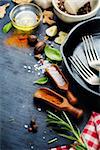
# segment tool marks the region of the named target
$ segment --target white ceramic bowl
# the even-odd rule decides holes
[[[100,0],[91,0],[92,9],[91,12],[87,13],[89,14],[79,15],[71,15],[64,12],[59,9],[57,5],[58,0],[52,0],[53,8],[54,6],[54,11],[55,13],[58,17],[59,18],[63,21],[67,23],[70,23],[82,21],[90,18],[96,15],[96,14],[100,7]]]

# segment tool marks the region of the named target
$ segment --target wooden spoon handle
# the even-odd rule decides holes
[[[69,99],[70,104],[75,105],[78,101],[77,96],[76,98],[70,90],[68,90],[66,94],[68,101]]]
[[[70,113],[77,118],[80,118],[83,114],[83,110],[78,108],[76,108],[69,104],[67,107],[63,108],[64,111],[66,111]]]

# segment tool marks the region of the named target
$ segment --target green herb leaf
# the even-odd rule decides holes
[[[60,118],[58,115],[57,115],[53,113],[48,111],[48,117],[47,121],[48,123],[53,125],[54,123],[54,127],[56,125],[59,129],[60,132],[62,129],[66,131],[66,134],[64,131],[63,135],[61,132],[59,135],[64,137],[70,140],[78,142],[77,143],[77,148],[76,145],[73,144],[73,147],[76,147],[77,150],[88,150],[88,147],[86,141],[82,140],[84,138],[81,138],[81,134],[79,129],[78,128],[74,128],[74,127],[68,117],[64,111],[63,112]],[[71,133],[71,136],[67,135],[68,132]]]
[[[78,127],[76,127],[78,135],[81,136],[81,135],[80,131]]]
[[[45,50],[44,48],[45,54],[49,59],[57,61],[61,61],[62,60],[62,56],[60,51],[57,49],[51,47],[47,45],[46,44]]]
[[[57,141],[57,138],[55,138],[49,141],[48,140],[48,144],[50,144]]]
[[[42,84],[42,85],[48,82],[48,78],[47,77],[43,77],[39,79],[33,82],[37,84]]]
[[[74,141],[77,139],[75,138],[74,137],[63,134],[59,134],[59,135],[68,139]]]
[[[80,145],[76,145],[75,148],[77,150],[87,150],[85,148]]]
[[[12,23],[10,22],[8,23],[5,25],[4,25],[3,29],[2,29],[4,33],[10,32],[9,31],[12,27]]]

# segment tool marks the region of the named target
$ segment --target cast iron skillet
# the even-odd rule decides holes
[[[73,28],[70,32],[64,43],[62,44],[60,48],[62,53],[63,58],[66,66],[70,74],[76,81],[76,82],[86,90],[97,96],[100,96],[100,87],[98,86],[92,86],[85,82],[76,71],[73,67],[68,59],[68,57],[72,55],[77,54],[82,61],[87,65],[88,65],[87,62],[86,57],[84,51],[82,40],[81,38],[83,35],[92,34],[93,36],[96,48],[99,54],[100,57],[100,17],[95,17],[95,18],[85,21],[81,23],[80,23]],[[98,72],[95,72],[95,70],[92,70],[97,74],[98,76]]]

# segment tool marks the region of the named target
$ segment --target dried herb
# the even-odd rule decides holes
[[[5,25],[4,25],[3,29],[2,29],[4,33],[10,32],[9,31],[12,27],[12,23],[10,22],[8,23]]]
[[[57,141],[57,138],[53,138],[55,139],[50,139],[52,140],[48,141],[48,145],[49,144],[53,143]]]
[[[60,51],[57,49],[51,47],[47,45],[46,44],[45,50],[44,48],[45,54],[49,59],[56,61],[61,61],[62,60],[62,56]]]
[[[47,77],[43,77],[35,81],[34,82],[34,83],[44,85],[42,84],[46,84],[48,82],[48,78]]]
[[[48,124],[53,124],[54,126],[58,126],[60,129],[61,132],[63,129],[64,133],[63,134],[59,134],[59,135],[68,139],[74,142],[75,140],[76,142],[76,143],[71,145],[72,147],[78,150],[88,150],[88,147],[86,142],[84,138],[85,137],[82,137],[79,129],[78,128],[74,128],[68,117],[65,112],[63,112],[62,117],[60,117],[51,112],[48,112],[48,116],[47,120]],[[68,132],[72,134],[70,135],[68,135]]]

